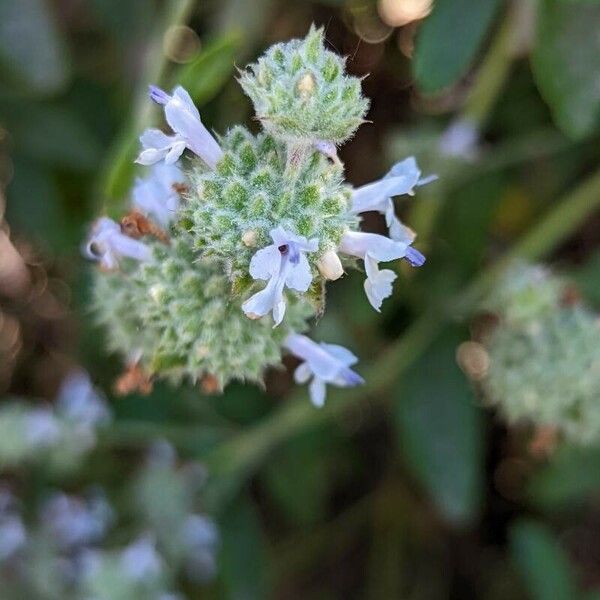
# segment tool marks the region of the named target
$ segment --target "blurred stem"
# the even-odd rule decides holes
[[[476,78],[470,90],[462,112],[454,119],[458,122],[464,121],[474,125],[477,131],[481,131],[493,109],[510,71],[515,54],[516,31],[520,29],[522,12],[518,4],[513,4],[508,10],[477,73]],[[435,228],[436,222],[444,204],[444,200],[448,195],[443,187],[439,184],[426,189],[422,194],[420,202],[415,204],[411,217],[411,224],[419,234],[420,239],[427,246]],[[530,4],[526,0],[522,0],[524,4]]]
[[[134,107],[123,131],[108,154],[105,168],[100,176],[97,190],[105,203],[105,212],[110,216],[117,217],[121,214],[123,197],[129,189],[135,168],[133,163],[138,144],[136,136],[153,123],[156,109],[148,98],[147,91],[148,84],[164,85],[169,64],[169,60],[163,49],[164,35],[171,27],[186,23],[195,5],[195,0],[171,0],[166,3],[165,14],[156,27],[147,54],[144,72],[135,94]]]
[[[389,401],[389,396],[384,393],[423,353],[447,321],[460,315],[465,317],[474,309],[482,294],[486,292],[512,261],[516,259],[538,260],[557,247],[600,206],[600,169],[558,203],[502,257],[475,279],[467,289],[448,302],[444,311],[430,310],[417,319],[397,341],[391,344],[365,371],[366,384],[361,388],[340,390],[328,389],[329,399],[324,408],[316,409],[308,402],[305,391],[299,392],[276,412],[246,431],[227,441],[209,454],[208,459],[211,475],[216,479],[231,475],[240,486],[278,444],[305,429],[324,421],[346,417],[353,411],[369,409],[369,403],[381,405]],[[237,485],[232,485],[226,488],[230,494]]]

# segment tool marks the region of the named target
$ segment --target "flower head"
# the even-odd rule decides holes
[[[416,235],[396,217],[394,204],[392,197],[406,194],[413,195],[415,187],[424,185],[436,179],[435,175],[423,178],[414,157],[409,157],[393,166],[383,178],[355,189],[352,196],[352,212],[359,213],[370,211],[376,211],[384,214],[391,238],[395,240],[407,240],[411,243]]]
[[[364,286],[369,302],[379,312],[383,300],[391,295],[393,282],[396,278],[396,274],[389,269],[379,270],[378,263],[403,258],[410,262],[411,266],[422,266],[426,258],[419,252],[410,246],[412,240],[408,239],[402,241],[394,240],[378,234],[361,232],[347,232],[341,240],[340,252],[363,259],[367,276]]]
[[[304,361],[297,368],[294,374],[295,381],[300,384],[305,383],[312,377],[309,390],[312,403],[318,407],[323,406],[325,400],[327,383],[341,387],[352,387],[364,383],[364,379],[349,367],[359,361],[357,357],[347,349],[338,345],[323,343],[316,343],[306,336],[298,334],[292,334],[286,338],[284,346],[293,354]]]
[[[140,140],[144,149],[137,158],[138,163],[148,165],[164,160],[168,164],[173,164],[182,154],[185,149],[189,149],[201,158],[210,168],[214,168],[223,154],[218,143],[201,121],[200,115],[188,92],[180,86],[175,88],[171,96],[156,86],[150,86],[149,94],[151,99],[157,103],[164,106],[165,118],[175,135],[169,136],[157,129],[148,129],[141,135]]]
[[[149,176],[137,179],[134,185],[132,193],[132,206],[146,215],[150,215],[162,226],[168,225],[173,219],[179,205],[180,197],[176,187],[187,184],[187,178],[177,164],[158,163],[153,165]]]
[[[288,287],[297,291],[303,292],[307,291],[312,281],[312,276],[306,253],[316,251],[319,243],[314,239],[308,240],[304,237],[288,232],[280,226],[270,232],[271,237],[274,243],[256,252],[250,263],[250,275],[255,279],[268,280],[267,286],[246,300],[242,306],[244,313],[251,318],[258,318],[272,311],[276,327],[280,324],[284,317],[286,306],[283,294],[284,287]]]
[[[126,257],[141,261],[148,261],[151,256],[151,249],[142,242],[133,239],[122,233],[119,225],[110,218],[102,217],[96,221],[92,228],[87,242],[83,250],[84,255],[89,259],[98,261],[103,269],[110,270],[117,268],[119,257]]]

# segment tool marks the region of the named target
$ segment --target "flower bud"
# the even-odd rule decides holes
[[[314,77],[311,72],[307,72],[301,77],[296,86],[297,91],[301,98],[308,98],[314,92],[316,84]]]
[[[257,242],[257,232],[254,230],[246,230],[242,235],[242,241],[246,247],[255,247]]]
[[[344,271],[342,264],[336,252],[332,250],[327,250],[319,259],[317,265],[322,276],[329,280],[337,280],[343,275]]]

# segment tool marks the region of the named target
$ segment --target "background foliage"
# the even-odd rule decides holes
[[[192,504],[215,517],[220,531],[216,578],[209,584],[174,576],[175,587],[187,598],[253,598],[560,599],[600,597],[600,451],[560,445],[549,458],[530,452],[528,427],[506,428],[493,412],[482,408],[477,384],[471,383],[456,362],[457,347],[476,333],[475,303],[511,257],[549,261],[571,279],[592,308],[600,307],[599,211],[600,5],[596,0],[437,0],[427,17],[419,0],[242,1],[3,0],[0,4],[0,178],[6,195],[0,245],[0,412],[19,396],[35,406],[48,406],[69,369],[80,364],[110,397],[113,418],[98,434],[97,445],[70,470],[50,469],[32,459],[16,461],[0,455],[1,481],[20,497],[24,514],[31,516],[57,486],[80,495],[92,484],[102,484],[118,508],[120,525],[106,543],[118,547],[135,521],[117,499],[134,480],[155,442],[166,439],[178,450],[180,462],[203,462],[210,475]],[[348,58],[349,71],[366,77],[363,90],[373,100],[369,120],[340,152],[350,181],[358,185],[380,176],[395,161],[415,153],[425,173],[437,172],[441,179],[399,207],[430,259],[420,272],[401,271],[402,284],[378,316],[363,302],[360,275],[347,277],[330,293],[328,310],[318,329],[326,340],[346,345],[360,355],[367,386],[332,395],[323,411],[312,408],[303,389],[292,394],[289,372],[268,373],[266,390],[235,385],[220,396],[206,396],[198,388],[157,385],[149,396],[111,396],[112,383],[119,372],[118,362],[106,354],[88,307],[89,268],[78,255],[87,224],[101,211],[119,214],[133,178],[138,133],[160,116],[145,98],[146,83],[186,85],[207,122],[216,132],[249,118],[251,108],[234,79],[236,70],[274,42],[304,35],[311,22],[325,26],[330,45]],[[141,501],[138,518],[153,501],[164,507],[177,502],[163,491],[179,484],[167,483]],[[44,585],[28,597],[54,598]],[[374,231],[382,224],[374,218],[366,223]]]

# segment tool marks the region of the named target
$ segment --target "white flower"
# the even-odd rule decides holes
[[[347,232],[342,238],[339,250],[344,253],[363,259],[367,276],[364,285],[365,292],[372,306],[379,312],[383,300],[391,295],[393,282],[396,278],[396,274],[389,269],[379,270],[378,263],[403,258],[409,261],[412,266],[421,266],[425,261],[425,257],[419,252],[410,246],[411,240],[397,241],[378,234],[361,232]]]
[[[88,373],[82,370],[75,370],[68,374],[61,384],[56,401],[56,408],[57,414],[73,423],[86,427],[93,427],[110,421],[111,417],[110,411],[104,399],[93,386]]]
[[[269,232],[274,243],[256,252],[250,263],[250,274],[255,279],[269,280],[267,286],[249,298],[242,306],[244,313],[251,318],[258,318],[272,311],[275,323],[274,327],[280,324],[284,317],[286,306],[283,294],[284,287],[288,287],[297,291],[304,292],[308,290],[312,280],[311,270],[305,253],[317,251],[318,243],[316,239],[308,240],[304,237],[285,231],[281,226]]]
[[[118,258],[126,257],[141,261],[149,260],[151,256],[151,250],[147,245],[122,233],[119,225],[110,218],[102,217],[96,221],[91,230],[88,241],[83,250],[85,256],[90,259],[99,261],[101,266],[106,269],[115,269],[118,265]]]
[[[384,214],[391,238],[395,240],[412,242],[416,235],[396,217],[394,204],[392,197],[406,194],[413,195],[415,187],[424,185],[436,179],[435,175],[423,178],[414,157],[410,157],[392,166],[391,170],[381,179],[353,190],[351,212],[358,213],[369,211],[376,211]]]
[[[158,87],[150,86],[150,97],[157,103],[164,106],[165,118],[175,135],[169,136],[157,129],[150,129],[145,131],[140,138],[144,150],[139,155],[136,162],[146,165],[153,164],[163,159],[167,164],[171,164],[178,160],[186,147],[201,158],[210,168],[214,168],[223,154],[220,146],[202,122],[199,113],[187,91],[179,85],[170,96]]]
[[[477,126],[471,121],[464,119],[458,119],[451,123],[443,133],[439,141],[438,149],[441,154],[451,157],[460,158],[470,161],[475,160],[478,154],[478,148],[479,132]]]
[[[327,383],[341,387],[352,387],[364,383],[364,379],[349,367],[359,361],[357,357],[347,349],[338,345],[323,343],[316,343],[306,336],[298,334],[291,334],[286,338],[284,345],[290,352],[304,361],[296,369],[294,375],[295,381],[300,384],[306,383],[312,376],[312,381],[309,387],[309,391],[312,403],[318,407],[323,406],[325,400]]]
[[[121,566],[128,577],[135,581],[141,581],[158,578],[163,568],[163,562],[156,548],[156,544],[153,536],[148,534],[139,538],[127,546],[121,553],[120,560]]]
[[[152,215],[160,225],[165,226],[172,221],[179,206],[180,196],[176,189],[176,185],[184,185],[188,182],[186,177],[179,167],[175,164],[158,163],[152,166],[151,172],[148,177],[136,179],[132,193],[132,206],[146,215]]]

